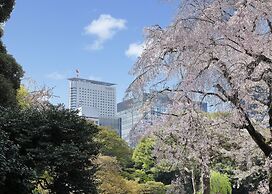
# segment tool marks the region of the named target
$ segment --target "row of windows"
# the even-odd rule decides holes
[[[93,91],[102,91],[102,88],[98,89],[89,88],[79,87],[78,89],[82,90]],[[72,89],[76,89],[76,87],[71,87]],[[108,87],[107,90],[109,89]],[[109,92],[108,90],[107,92]],[[111,90],[111,92],[112,92],[112,91]]]
[[[111,105],[104,104],[90,103],[79,102],[79,105],[82,105],[95,107],[100,109],[102,110],[106,109],[104,110],[115,110],[115,106]]]
[[[114,93],[112,92],[98,91],[97,93],[96,91],[92,92],[80,90],[79,89],[79,93],[93,94],[101,94],[114,95]],[[76,90],[72,91],[75,92],[76,92]]]
[[[115,108],[115,106],[110,104],[104,103],[90,102],[79,101],[79,104],[86,105],[94,105],[96,107],[102,107]]]
[[[116,101],[115,100],[109,99],[104,99],[94,98],[80,97],[79,100],[86,101],[96,101],[104,103],[105,102],[106,103],[107,102],[112,104]],[[76,97],[71,97],[74,98]]]
[[[93,100],[89,100],[79,99],[79,102],[89,104],[95,104],[93,103],[100,105],[110,106],[114,106],[114,103],[109,102],[107,101],[108,102],[104,101]]]
[[[79,99],[81,100],[85,99],[86,100],[94,100],[105,101],[112,102],[116,100],[114,99],[101,98],[95,97],[91,98],[91,97],[84,96],[80,96]]]
[[[115,102],[115,99],[111,98],[104,98],[94,97],[84,96],[80,96],[79,99],[92,100],[97,100],[104,101]]]
[[[106,95],[115,96],[115,93],[113,92],[99,91],[95,92],[97,91],[92,92],[88,91],[79,90],[79,94],[83,94],[94,95]],[[75,93],[78,91],[76,90],[72,90],[71,93]]]
[[[80,92],[91,93],[103,93],[110,94],[114,94],[114,92],[112,91],[106,91],[100,90],[86,89],[79,89]],[[74,89],[73,91],[75,91]]]

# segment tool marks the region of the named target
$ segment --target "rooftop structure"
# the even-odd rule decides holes
[[[117,85],[113,83],[99,81],[93,80],[84,79],[80,78],[68,78],[68,80],[73,81],[78,81],[90,83],[99,85],[110,86]]]

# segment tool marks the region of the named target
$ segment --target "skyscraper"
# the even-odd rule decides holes
[[[116,91],[115,84],[99,81],[83,79],[78,77],[76,78],[69,78],[69,108],[73,110],[79,110],[79,115],[91,121],[95,124],[113,129],[121,136],[121,119],[116,117]]]
[[[143,118],[144,114],[141,110],[140,110],[143,104],[143,101],[134,99],[128,99],[130,100],[126,100],[117,104],[117,116],[121,118],[122,132],[122,136],[121,136],[126,142],[130,144],[130,139],[129,134],[133,127]]]
[[[81,107],[88,107],[89,113],[88,117],[92,117],[109,118],[114,118],[116,114],[116,91],[115,84],[99,81],[90,80],[79,78],[69,78],[69,109],[77,109]]]
[[[169,98],[161,96],[160,96],[154,104],[146,110],[144,112],[142,109],[147,99],[148,101],[148,95],[146,92],[141,99],[134,99],[136,98],[126,100],[117,104],[117,116],[121,118],[122,120],[122,124],[121,122],[122,128],[122,133],[121,131],[122,137],[129,145],[133,146],[133,143],[130,138],[130,133],[133,128],[142,120],[144,120],[148,122],[152,122],[152,118],[160,116],[162,112],[163,113],[166,112],[166,107],[170,102]]]
[[[155,98],[154,102],[149,108],[144,111],[143,110],[144,103],[148,100],[149,96],[147,93],[143,95],[142,99],[132,99],[124,100],[124,101],[117,104],[117,116],[121,118],[122,122],[121,123],[121,130],[122,128],[121,135],[122,137],[129,145],[134,146],[135,144],[135,140],[131,138],[130,134],[135,127],[140,123],[145,122],[152,123],[154,118],[157,118],[166,113],[167,113],[167,106],[171,104],[172,102],[168,97],[163,95],[159,95]],[[194,102],[195,106],[199,108],[203,111],[207,113],[207,103],[203,102]]]

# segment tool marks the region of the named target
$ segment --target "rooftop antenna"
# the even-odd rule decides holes
[[[79,73],[80,73],[78,68],[77,70],[76,68],[76,77],[79,78]]]

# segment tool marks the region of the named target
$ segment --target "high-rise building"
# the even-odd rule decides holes
[[[133,142],[130,139],[130,133],[133,128],[141,121],[144,119],[144,120],[148,122],[152,122],[152,118],[160,116],[162,113],[166,112],[166,107],[170,102],[169,98],[161,96],[158,99],[153,105],[153,106],[148,108],[148,110],[143,111],[142,109],[144,105],[144,104],[148,98],[148,94],[144,94],[142,98],[143,99],[129,99],[124,101],[117,104],[117,116],[121,118],[121,129],[122,129],[121,133],[122,137],[128,144],[133,146]]]
[[[77,109],[81,107],[91,107],[93,111],[90,111],[90,114],[94,113],[94,116],[102,118],[114,118],[116,115],[116,91],[115,84],[99,81],[90,80],[79,78],[69,78],[69,109]],[[92,114],[87,116],[92,117]]]
[[[148,94],[144,94],[142,99],[129,99],[124,101],[117,104],[117,116],[121,118],[121,130],[122,128],[121,134],[123,139],[128,142],[129,145],[134,146],[135,140],[130,139],[130,133],[133,128],[138,124],[141,122],[145,122],[152,123],[154,118],[156,118],[167,112],[167,106],[171,104],[172,103],[170,99],[166,96],[161,95],[157,97],[155,101],[152,106],[148,109],[144,111],[142,109],[144,105],[144,104],[148,99]],[[202,111],[207,112],[207,103],[203,102],[194,102],[194,104],[202,110]]]
[[[129,134],[133,127],[142,119],[144,114],[143,114],[141,110],[140,110],[143,104],[143,101],[141,101],[133,99],[128,99],[130,100],[126,100],[117,104],[117,116],[121,118],[121,130],[122,128],[121,136],[124,140],[130,144],[130,141]]]
[[[69,78],[69,108],[75,110],[79,110],[79,115],[87,119],[100,126],[104,126],[110,128],[114,130],[121,136],[121,119],[116,117],[116,91],[115,84],[100,81],[90,80],[79,78]]]

